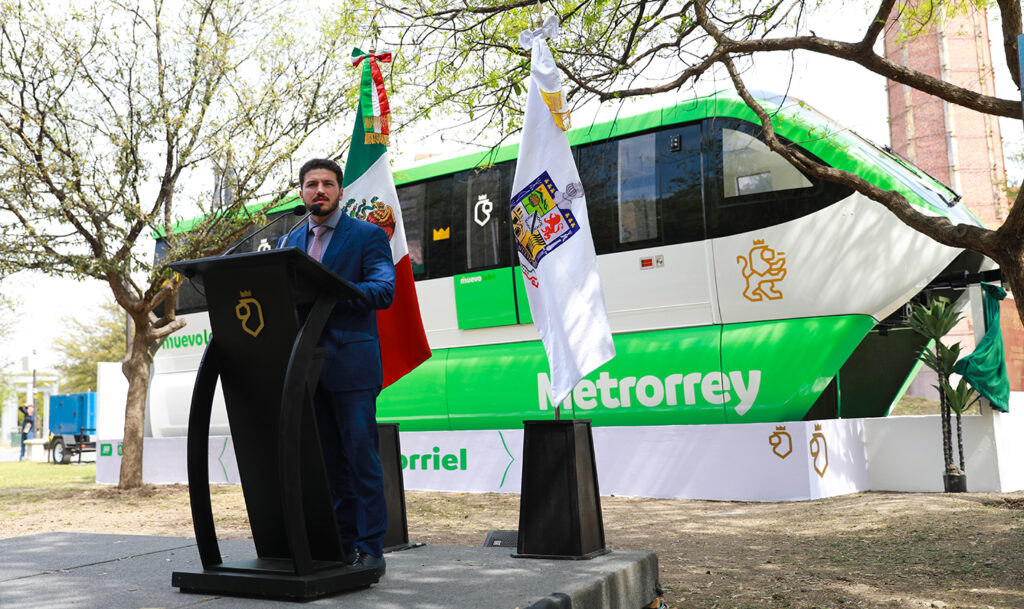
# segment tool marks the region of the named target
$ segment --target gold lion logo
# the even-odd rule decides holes
[[[254,337],[258,336],[264,328],[265,324],[261,304],[254,298],[253,298],[250,291],[241,291],[240,298],[235,310],[236,316],[241,322],[242,329],[247,333]]]
[[[772,300],[782,299],[783,295],[777,288],[776,283],[781,281],[786,277],[787,271],[785,267],[786,260],[784,252],[777,252],[766,245],[764,240],[753,240],[753,246],[746,256],[737,256],[737,263],[742,265],[742,273],[746,281],[746,288],[743,293],[744,297],[753,302],[758,302],[765,299]]]
[[[816,423],[809,447],[810,454],[813,460],[813,466],[819,477],[823,478],[828,467],[828,449],[826,439],[822,431],[822,426]]]
[[[772,452],[777,455],[780,459],[784,459],[792,453],[792,437],[786,430],[786,425],[776,427],[774,432],[769,437],[769,443],[772,448]]]

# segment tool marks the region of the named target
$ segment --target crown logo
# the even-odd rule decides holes
[[[821,431],[822,429],[822,425],[820,424],[815,424],[814,427],[814,431]]]
[[[753,239],[753,245],[763,245],[765,244],[765,240],[763,239],[758,239],[760,240],[755,239],[754,241]]]
[[[786,430],[786,426],[784,425],[780,425],[775,427],[776,431],[784,431]]]
[[[240,297],[244,298],[247,297],[251,297],[252,295],[252,291],[250,290],[243,290],[241,291],[240,292]]]
[[[433,229],[433,241],[445,240],[450,238],[450,226],[442,229]]]

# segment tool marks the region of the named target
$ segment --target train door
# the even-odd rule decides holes
[[[517,280],[508,209],[513,168],[512,163],[504,162],[484,168],[474,168],[454,174],[452,194],[452,227],[457,233],[452,235],[452,259],[455,267],[454,288],[459,330],[469,330],[528,323],[529,311],[522,288],[516,289]]]
[[[815,307],[815,300],[839,282],[807,284],[812,268],[827,267],[830,245],[843,237],[823,230],[821,210],[849,196],[849,189],[810,178],[763,144],[759,126],[735,119],[719,118],[705,120],[704,147],[708,161],[705,186],[709,204],[708,225],[714,252],[716,283],[723,322],[721,392],[727,422],[748,422],[801,420],[832,380],[840,366],[873,323],[865,316],[838,315]],[[805,252],[820,252],[814,257]]]
[[[521,426],[523,420],[537,417],[536,394],[522,381],[534,379],[547,363],[534,330],[520,326],[532,322],[512,238],[509,206],[514,167],[510,161],[454,173],[452,185],[452,261],[454,265],[453,286],[461,347],[449,350],[446,371],[451,429],[512,428]]]

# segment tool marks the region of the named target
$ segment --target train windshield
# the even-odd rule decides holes
[[[860,153],[868,163],[878,165],[897,178],[938,212],[951,218],[969,224],[976,225],[980,221],[964,206],[958,206],[960,195],[931,175],[890,151],[878,145],[854,131],[840,125],[825,115],[802,102],[787,105],[786,110],[795,114],[814,124],[821,125],[831,137],[838,139],[841,133],[844,143],[851,144],[856,150],[849,150],[853,154]]]

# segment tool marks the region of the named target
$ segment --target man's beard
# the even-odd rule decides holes
[[[314,199],[310,206],[310,213],[315,216],[322,217],[330,215],[338,207],[338,199],[332,201],[327,198]]]

